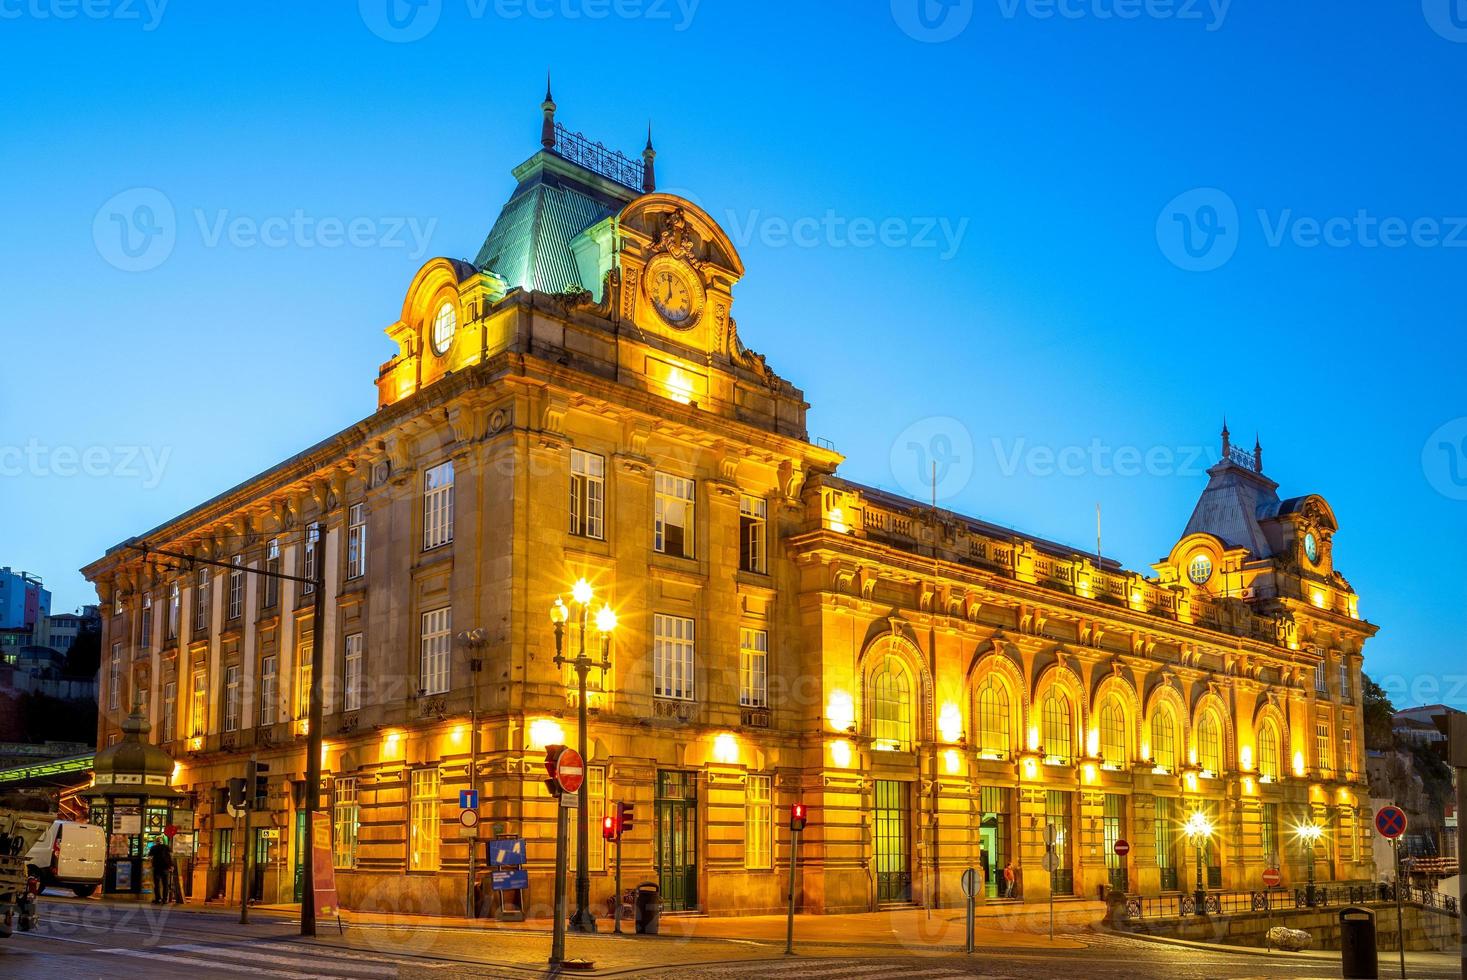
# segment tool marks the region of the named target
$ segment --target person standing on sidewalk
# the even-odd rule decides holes
[[[164,837],[158,836],[148,852],[152,872],[153,894],[153,904],[165,904],[169,901],[171,886],[171,870],[173,865],[172,852]]]

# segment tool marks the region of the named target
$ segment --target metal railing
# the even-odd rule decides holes
[[[599,175],[638,192],[642,192],[645,175],[644,164],[589,138],[578,132],[572,132],[557,122],[555,126],[555,144],[552,151],[566,160],[579,165]]]
[[[1395,903],[1395,890],[1389,883],[1374,884],[1316,885],[1311,896],[1309,888],[1277,889],[1247,892],[1207,892],[1203,904],[1204,913],[1210,915],[1234,915],[1285,909],[1329,908],[1372,903]],[[1125,901],[1126,914],[1129,919],[1155,919],[1187,917],[1199,914],[1195,895],[1187,893],[1158,896],[1128,896]],[[1459,914],[1460,905],[1456,898],[1430,889],[1403,886],[1402,898],[1407,903],[1437,910],[1453,915]]]

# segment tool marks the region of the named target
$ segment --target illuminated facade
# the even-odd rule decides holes
[[[266,900],[291,900],[297,877],[308,655],[318,631],[325,637],[325,785],[345,906],[462,914],[468,845],[457,833],[458,790],[479,787],[484,827],[530,838],[531,903],[549,905],[555,808],[542,783],[543,745],[576,737],[571,671],[555,667],[551,605],[583,577],[620,618],[614,634],[584,633],[614,664],[591,678],[591,819],[616,800],[633,802],[638,822],[624,845],[626,883],[660,879],[667,908],[748,914],[782,907],[789,804],[807,803],[801,906],[830,913],[957,897],[961,869],[986,864],[995,900],[1005,864],[1014,864],[1019,901],[1094,894],[1106,882],[1146,894],[1192,887],[1195,849],[1183,830],[1201,812],[1214,830],[1203,856],[1214,887],[1253,888],[1274,850],[1292,884],[1306,877],[1295,825],[1320,823],[1319,878],[1371,878],[1359,682],[1362,644],[1373,632],[1333,564],[1334,515],[1319,496],[1280,500],[1257,455],[1225,447],[1184,536],[1148,575],[838,478],[839,454],[808,439],[803,395],[743,345],[731,309],[743,266],[726,234],[692,202],[654,191],[651,146],[636,163],[557,127],[547,97],[543,149],[514,171],[518,184],[474,264],[436,258],[420,268],[388,333],[398,351],[378,372],[378,411],[352,427],[143,536],[151,546],[308,577],[325,561],[325,623],[298,583],[150,558],[120,546],[84,570],[104,600],[102,745],[139,699],[155,735],[181,763],[175,784],[197,802],[195,897],[235,894],[243,845],[220,794],[253,753],[272,770],[249,838],[265,865],[255,886]],[[592,894],[600,910],[612,889],[606,852],[592,832]],[[1046,827],[1054,827],[1059,868],[1043,871]],[[1133,844],[1126,861],[1107,856],[1120,837]],[[568,653],[583,641],[573,618]]]

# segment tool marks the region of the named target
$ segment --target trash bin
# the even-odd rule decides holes
[[[634,907],[635,932],[639,934],[658,935],[661,909],[659,886],[655,883],[645,882],[639,885],[636,891]]]
[[[1340,911],[1342,971],[1343,978],[1359,978],[1363,980],[1375,980],[1379,974],[1375,914],[1368,908],[1351,906]]]

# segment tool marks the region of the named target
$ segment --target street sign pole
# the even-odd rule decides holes
[[[242,844],[244,851],[242,858],[241,893],[241,903],[240,924],[248,924],[248,903],[251,886],[251,861],[253,849],[251,837],[251,823],[250,816],[254,806],[257,756],[252,753],[247,769],[247,777],[245,787],[245,795],[242,808],[243,818]]]
[[[615,877],[614,918],[614,934],[622,934],[621,922],[622,914],[622,833],[618,819],[618,827],[615,845],[615,860],[616,864]]]
[[[977,871],[970,867],[963,872],[960,879],[960,883],[966,902],[965,922],[966,928],[966,953],[970,955],[974,952],[975,938],[975,898],[980,887]]]
[[[556,866],[554,886],[554,905],[552,947],[549,962],[552,967],[559,967],[564,960],[566,923],[566,875],[567,857],[566,852],[567,818],[566,809],[557,799]]]
[[[1046,869],[1050,874],[1049,889],[1049,939],[1052,944],[1054,940],[1054,887],[1055,883],[1054,872],[1058,863],[1056,859],[1055,847],[1056,833],[1053,823],[1046,823]]]
[[[786,955],[793,955],[793,932],[795,901],[795,890],[799,845],[801,832],[797,829],[792,830],[789,883],[788,891]]]
[[[1401,885],[1401,871],[1400,838],[1396,838],[1392,843],[1396,870],[1394,888],[1397,908],[1398,928],[1398,941],[1400,957],[1400,971],[1402,980],[1406,978],[1405,936],[1403,920],[1403,895]]]

